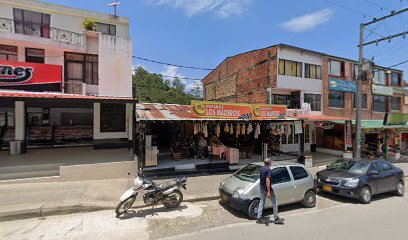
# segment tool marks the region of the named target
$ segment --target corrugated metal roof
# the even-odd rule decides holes
[[[103,96],[92,96],[86,95],[72,94],[68,94],[56,92],[35,92],[21,91],[1,90],[0,93],[0,98],[34,98],[55,99],[72,99],[93,100],[112,100],[133,101],[133,99],[129,97],[125,97]]]

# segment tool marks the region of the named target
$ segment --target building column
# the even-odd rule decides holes
[[[15,101],[15,140],[22,141],[23,141],[27,138],[25,138],[26,134],[26,115],[25,102],[23,101]]]

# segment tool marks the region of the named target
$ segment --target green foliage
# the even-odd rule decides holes
[[[93,20],[89,19],[85,19],[83,23],[82,21],[82,27],[86,30],[95,31],[96,29],[96,22]]]
[[[151,74],[141,67],[139,67],[134,71],[133,78],[133,94],[140,102],[161,103],[185,104],[188,105],[191,103],[191,100],[202,100],[202,90],[200,91],[200,84],[196,83],[193,89],[186,93],[186,87],[184,83],[178,78],[176,78],[171,81],[167,79],[163,79],[162,75],[156,74]]]

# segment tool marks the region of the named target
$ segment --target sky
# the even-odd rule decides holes
[[[359,24],[365,22],[369,22],[375,17],[380,17],[388,14],[393,10],[399,10],[408,7],[408,0],[287,0],[283,1],[271,0],[119,0],[118,15],[130,18],[130,32],[133,43],[133,55],[154,60],[176,64],[212,69],[229,56],[282,43],[347,58],[358,59]],[[408,60],[408,36],[364,47],[364,57],[370,59],[374,58],[375,64],[387,67]],[[370,41],[402,32],[408,31],[408,11],[385,22],[368,26],[365,32],[365,40]],[[140,65],[150,72],[171,76],[201,79],[207,75],[210,71],[187,69],[162,65],[134,59],[133,66]],[[113,8],[106,5],[114,0],[45,0],[45,1],[107,13],[113,13]],[[408,77],[408,62],[395,68],[403,70]],[[193,86],[193,80],[184,80],[189,89]]]

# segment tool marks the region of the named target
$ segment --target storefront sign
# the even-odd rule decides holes
[[[346,132],[344,133],[345,139],[345,146],[346,150],[348,148],[352,148],[352,126],[351,121],[346,121],[344,131]]]
[[[299,134],[303,133],[302,122],[300,121],[296,121],[294,122],[295,126],[295,134]]]
[[[392,86],[393,90],[394,93],[398,93],[403,94],[405,91],[405,89],[401,87],[393,87]]]
[[[356,82],[342,80],[333,78],[329,78],[329,90],[345,92],[351,92],[356,93],[357,88],[356,83]]]
[[[373,83],[372,88],[372,93],[377,95],[381,95],[392,96],[393,94],[393,87],[378,85],[374,85]]]
[[[254,119],[285,119],[287,107],[284,105],[265,105],[254,104],[252,107]]]
[[[333,122],[318,121],[317,120],[314,124],[315,127],[319,127],[325,129],[330,129],[334,128],[335,123]]]
[[[234,119],[252,119],[252,109],[250,104],[246,104],[224,103],[214,102],[196,101],[192,101],[191,105],[192,109],[192,117],[199,118],[211,118]]]
[[[408,114],[394,113],[387,113],[384,118],[384,120],[383,124],[388,126],[393,125],[401,125],[405,126],[407,124],[408,118]]]
[[[21,62],[8,61],[0,60],[0,86],[23,85],[40,84],[57,83],[61,83],[62,79],[62,66],[54,65],[33,63]]]

